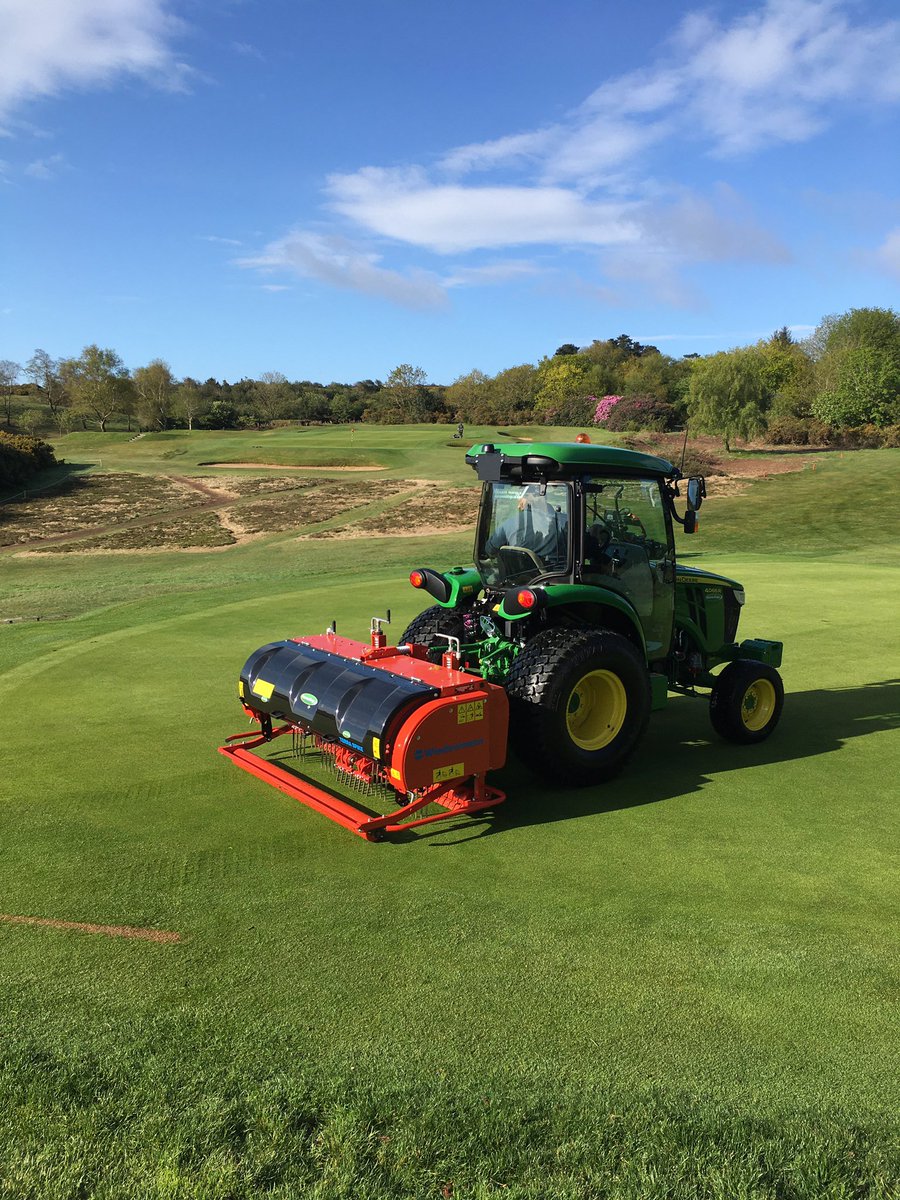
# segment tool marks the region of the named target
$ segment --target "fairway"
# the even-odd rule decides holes
[[[465,514],[474,480],[463,459],[472,440],[501,440],[498,429],[471,430],[460,445],[445,427],[360,427],[236,434],[68,435],[59,452],[94,473],[231,479],[239,462],[320,468],[353,492],[323,518],[310,497],[232,544],[185,551],[103,546],[104,534],[67,526],[66,553],[0,553],[2,749],[0,915],[110,928],[101,931],[0,920],[0,1197],[572,1197],[900,1197],[897,790],[900,756],[898,450],[822,454],[705,504],[698,534],[679,543],[686,559],[742,581],[748,595],[739,636],[782,639],[787,697],[781,726],[762,747],[734,747],[714,737],[704,700],[673,696],[622,777],[604,788],[555,792],[512,760],[492,779],[510,798],[493,816],[432,826],[400,842],[370,845],[234,768],[215,752],[223,738],[246,727],[234,687],[246,655],[267,641],[326,629],[364,639],[371,617],[392,609],[394,634],[424,605],[406,580],[410,568],[471,562]],[[426,493],[459,518],[450,535],[404,529],[403,508]],[[259,494],[235,491],[235,519]]]

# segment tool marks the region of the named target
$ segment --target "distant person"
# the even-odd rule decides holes
[[[464,433],[464,425],[461,421],[457,426],[457,432],[456,437],[462,440]]]

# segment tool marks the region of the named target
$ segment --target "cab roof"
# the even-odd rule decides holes
[[[476,444],[467,452],[466,459],[482,479],[514,477],[535,474],[543,474],[566,477],[603,469],[631,474],[648,474],[677,478],[680,474],[670,461],[655,456],[622,448],[586,443],[569,442],[565,443],[548,443]],[[484,473],[489,461],[493,467],[489,474]]]

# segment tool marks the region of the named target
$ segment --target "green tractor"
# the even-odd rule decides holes
[[[428,647],[435,662],[450,644],[466,670],[505,688],[510,703],[510,743],[530,768],[554,781],[579,786],[608,780],[620,770],[640,743],[652,710],[664,707],[670,692],[692,695],[709,688],[711,722],[718,735],[736,743],[761,743],[777,726],[783,706],[780,641],[735,640],[745,591],[735,580],[676,562],[674,523],[693,534],[706,487],[702,476],[686,480],[686,512],[679,516],[676,505],[683,476],[670,462],[640,452],[591,444],[528,444],[474,446],[465,457],[483,483],[473,566],[440,571],[425,567],[412,571],[410,581],[436,601],[412,621],[399,641]]]

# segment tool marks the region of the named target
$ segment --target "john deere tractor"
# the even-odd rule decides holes
[[[674,525],[693,534],[706,488],[702,477],[686,479],[669,461],[634,451],[591,444],[476,445],[465,457],[484,484],[472,567],[414,569],[409,580],[436,602],[413,620],[398,642],[425,645],[435,657],[458,641],[462,668],[504,688],[510,703],[509,739],[521,759],[538,773],[571,785],[587,785],[614,777],[639,745],[652,710],[664,707],[670,692],[694,695],[708,688],[710,720],[717,734],[736,743],[759,743],[773,731],[782,712],[781,642],[736,639],[745,592],[737,581],[676,562]],[[686,487],[686,511],[679,515],[680,484]]]
[[[409,580],[435,601],[406,628],[397,645],[389,645],[379,616],[372,619],[368,645],[339,636],[333,624],[324,633],[282,639],[255,650],[241,670],[237,695],[256,729],[234,735],[219,749],[235,764],[371,842],[439,820],[496,807],[506,796],[485,777],[505,762],[508,738],[526,763],[558,784],[585,785],[607,780],[619,771],[640,742],[652,709],[664,707],[668,694],[709,689],[711,723],[721,736],[739,743],[761,742],[777,726],[783,703],[780,642],[735,639],[745,592],[735,580],[676,563],[673,525],[693,533],[706,486],[700,476],[686,480],[686,511],[679,515],[681,472],[666,460],[626,450],[578,443],[475,446],[466,457],[484,484],[472,567],[414,569]],[[290,733],[293,758],[328,769],[351,799],[321,785],[282,759],[255,751]],[[400,807],[380,813],[369,806],[377,798]]]

